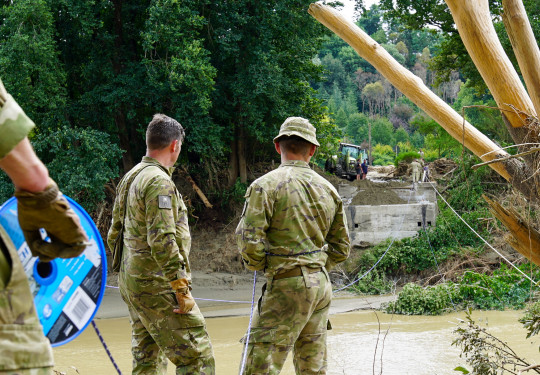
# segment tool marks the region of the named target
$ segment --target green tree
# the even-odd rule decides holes
[[[38,131],[50,128],[54,128],[66,121],[64,116],[66,101],[66,76],[62,66],[54,36],[55,32],[51,10],[45,0],[20,0],[1,8],[2,19],[0,25],[0,76],[9,92],[38,126]]]
[[[391,165],[395,158],[395,152],[392,147],[392,146],[388,145],[378,144],[373,147],[372,155],[373,161],[372,165]]]
[[[388,119],[381,117],[372,119],[372,144],[378,144],[394,146],[395,145],[394,130],[393,126]]]
[[[286,116],[304,116],[313,121],[315,126],[324,126],[313,119],[321,118],[324,111],[322,103],[313,101],[314,93],[308,83],[322,79],[322,67],[312,62],[322,44],[324,35],[329,32],[306,12],[310,2],[289,0],[275,1],[266,0],[256,2],[243,0],[232,2],[210,2],[203,11],[210,25],[206,31],[208,38],[204,47],[210,51],[212,64],[219,72],[216,78],[216,89],[212,98],[214,105],[211,114],[215,122],[224,128],[224,138],[230,141],[229,182],[232,186],[238,175],[243,183],[247,178],[246,162],[248,153],[254,155],[263,151],[273,152],[271,140]]]
[[[368,117],[362,113],[355,113],[350,115],[348,119],[348,123],[346,129],[346,133],[349,137],[353,139],[354,143],[359,145],[364,142],[368,142]]]
[[[399,127],[395,132],[395,142],[398,143],[408,143],[410,138],[409,139],[409,135],[407,132],[403,127]]]

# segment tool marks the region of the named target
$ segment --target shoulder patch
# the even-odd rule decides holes
[[[172,197],[169,195],[159,195],[158,198],[158,207],[161,209],[172,209]]]

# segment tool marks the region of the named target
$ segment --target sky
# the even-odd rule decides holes
[[[349,19],[353,20],[354,8],[354,0],[341,0],[345,5],[343,9],[339,12],[341,13]],[[379,0],[364,0],[364,3],[365,7],[369,9],[372,5],[379,2]]]

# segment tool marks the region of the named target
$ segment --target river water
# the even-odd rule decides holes
[[[460,350],[450,344],[456,337],[453,333],[459,319],[465,319],[465,312],[432,317],[391,315],[373,311],[360,311],[333,315],[330,319],[333,327],[328,336],[329,375],[377,374],[404,375],[459,374],[452,369],[460,365],[470,368],[459,356]],[[89,326],[79,337],[65,345],[54,349],[56,369],[69,375],[78,373],[82,375],[109,374],[113,375],[117,373],[110,361],[93,328]],[[213,344],[218,375],[238,374],[243,348],[238,340],[244,333],[250,320],[247,316],[215,318],[207,319],[208,330]],[[523,311],[474,311],[473,319],[485,325],[491,333],[505,341],[521,356],[529,359],[530,363],[540,363],[539,338],[525,339],[526,333],[517,319],[523,315]],[[130,327],[128,318],[98,319],[97,325],[122,373],[131,374]],[[295,374],[290,355],[281,374],[287,375]],[[174,374],[174,367],[169,363],[168,374]]]

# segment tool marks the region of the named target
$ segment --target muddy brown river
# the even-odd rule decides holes
[[[460,365],[470,368],[459,356],[459,350],[450,343],[456,338],[452,333],[456,326],[457,320],[466,317],[463,312],[434,317],[390,315],[371,310],[331,315],[333,330],[329,332],[328,341],[329,374],[342,375],[371,374],[406,375],[457,374],[453,369]],[[93,329],[90,325],[78,338],[63,346],[54,349],[56,369],[70,375],[117,374]],[[247,328],[249,317],[207,318],[207,324],[214,348],[218,375],[238,374],[243,347],[238,341]],[[517,319],[523,315],[523,311],[475,311],[472,318],[485,324],[491,333],[507,342],[519,354],[533,363],[540,363],[539,346],[540,338],[525,339],[525,331]],[[96,320],[98,327],[123,374],[131,374],[130,327],[128,318]],[[290,355],[281,374],[293,375],[294,371]],[[169,363],[168,374],[174,374],[174,367]]]

